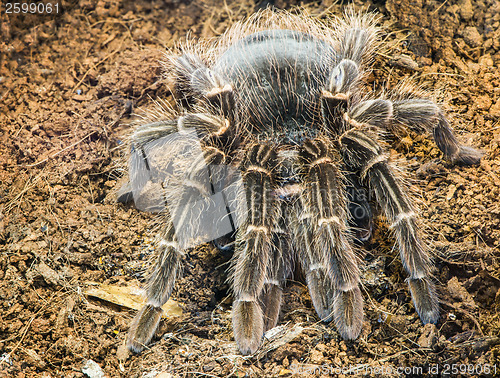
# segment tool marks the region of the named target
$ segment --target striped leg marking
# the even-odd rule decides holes
[[[431,261],[428,254],[428,248],[421,238],[416,214],[407,195],[403,190],[403,185],[388,161],[388,157],[379,142],[377,136],[366,129],[359,128],[349,130],[340,137],[344,158],[350,167],[362,173],[362,177],[374,193],[377,200],[383,209],[397,241],[403,265],[409,274],[409,282],[412,295],[417,311],[424,323],[435,322],[439,319],[438,302],[433,283],[430,278],[431,270]]]
[[[260,302],[263,310],[264,322],[264,332],[276,326],[278,320],[282,298],[282,293],[285,281],[289,273],[291,262],[290,242],[289,237],[282,229],[285,225],[282,223],[280,229],[274,230],[272,248],[270,263],[267,269],[267,278],[264,283],[264,287],[261,293]]]
[[[363,63],[363,60],[370,56],[372,50],[376,44],[377,36],[377,30],[374,25],[375,19],[367,14],[363,16],[353,14],[348,15],[347,22],[344,22],[341,28],[344,29],[341,36],[339,52],[340,57],[346,59],[350,59],[359,64]]]
[[[151,168],[151,161],[144,151],[147,144],[169,134],[173,131],[181,133],[191,130],[196,130],[202,139],[200,157],[196,153],[189,155],[192,159],[187,159],[190,164],[184,177],[175,176],[173,181],[162,195],[166,201],[169,209],[165,211],[166,224],[162,237],[157,246],[158,255],[156,261],[151,265],[146,290],[147,303],[136,316],[132,322],[127,339],[128,348],[135,352],[140,352],[150,342],[161,318],[162,311],[161,307],[169,298],[173,289],[183,253],[181,251],[191,245],[190,235],[184,235],[182,231],[184,225],[188,225],[188,232],[196,229],[196,219],[200,215],[193,208],[192,204],[210,194],[213,190],[213,183],[221,181],[220,177],[215,177],[217,170],[213,169],[217,164],[226,164],[230,163],[229,149],[230,144],[223,142],[218,144],[229,148],[225,149],[209,143],[214,144],[230,132],[230,123],[223,118],[207,114],[190,114],[171,121],[164,121],[139,127],[134,134],[134,142],[138,151],[143,152],[140,158],[144,160],[144,165],[149,172]],[[176,162],[177,156],[165,158],[164,166],[159,165],[154,168],[158,171]],[[131,178],[135,174],[145,174],[137,170],[131,172]],[[174,223],[177,228],[177,235],[174,230]],[[176,143],[174,138],[169,143]],[[195,137],[194,142],[199,141]]]
[[[232,86],[205,65],[198,56],[191,54],[185,54],[173,61],[177,79],[175,87],[176,93],[182,105],[188,110],[192,110],[197,101],[203,100],[213,114],[221,114],[226,118],[233,122],[234,116],[235,97]]]
[[[157,245],[158,253],[157,260],[150,270],[148,280],[146,291],[146,298],[147,302],[132,321],[127,338],[127,345],[130,350],[137,353],[143,350],[152,338],[160,321],[163,312],[161,306],[166,303],[170,296],[175,282],[181,259],[183,254],[178,248],[171,222],[169,222],[164,232],[163,237]]]
[[[233,282],[234,300],[232,313],[234,336],[239,349],[244,354],[252,354],[257,350],[261,343],[264,331],[264,315],[259,302],[265,283],[268,278],[267,268],[272,262],[272,232],[277,216],[276,202],[273,193],[275,185],[274,170],[276,163],[276,153],[272,146],[264,144],[253,144],[249,149],[242,166],[247,210],[246,220],[238,231],[235,253],[233,260]]]
[[[348,59],[344,59],[332,70],[326,89],[321,92],[321,111],[326,125],[332,130],[340,130],[342,127],[342,114],[347,111],[350,102],[353,95],[353,90],[357,85],[359,78],[359,69],[357,64],[353,61]]]
[[[296,210],[297,218],[296,236],[299,248],[298,254],[306,274],[306,279],[318,316],[327,321],[333,319],[342,337],[348,339],[355,339],[361,331],[363,315],[363,302],[359,286],[359,273],[358,262],[346,233],[347,226],[346,201],[341,175],[329,150],[329,141],[316,139],[305,142],[300,153],[303,166],[303,180],[305,187],[305,198]]]
[[[446,118],[439,107],[432,101],[421,99],[412,99],[408,100],[394,102],[394,122],[407,126],[418,131],[427,131],[432,133],[437,146],[443,153],[445,158],[453,163],[458,163],[467,165],[478,164],[484,153],[471,147],[461,144],[455,135]]]

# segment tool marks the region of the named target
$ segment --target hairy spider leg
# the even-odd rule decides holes
[[[405,190],[402,182],[389,162],[389,156],[382,146],[374,126],[384,126],[391,121],[393,111],[391,102],[383,100],[374,100],[361,103],[344,116],[351,128],[339,137],[345,163],[359,172],[361,179],[367,183],[384,212],[397,241],[402,262],[409,275],[409,286],[416,309],[424,323],[435,323],[439,318],[439,307],[438,300],[431,277],[431,260],[428,253],[428,247],[423,241],[420,235],[417,214]]]
[[[277,202],[273,194],[277,185],[275,172],[277,161],[275,148],[269,144],[255,143],[249,147],[241,167],[243,177],[245,200],[247,204],[247,213],[245,221],[238,230],[235,251],[232,268],[232,278],[234,297],[232,317],[234,334],[237,345],[242,354],[252,354],[257,350],[261,343],[264,331],[264,315],[259,300],[265,285],[268,274],[268,269],[273,257],[273,229],[276,224],[278,213]]]
[[[264,324],[264,332],[276,326],[278,320],[282,299],[282,294],[286,279],[290,275],[291,261],[291,242],[289,234],[285,230],[286,228],[284,215],[285,209],[282,209],[287,205],[283,205],[281,211],[283,213],[279,217],[278,223],[273,230],[273,235],[271,257],[267,270],[267,275],[265,280],[263,289],[260,296],[260,302],[263,310]]]
[[[162,233],[161,239],[157,246],[159,250],[156,262],[150,269],[146,291],[147,302],[137,314],[131,324],[127,338],[127,345],[129,349],[136,353],[142,351],[151,340],[161,319],[163,312],[161,306],[167,301],[171,294],[178,272],[183,254],[177,245],[172,223],[168,221]]]
[[[245,354],[254,353],[260,345],[264,331],[274,326],[277,322],[281,300],[281,293],[284,283],[285,262],[280,244],[286,241],[274,231],[275,221],[278,217],[277,203],[272,193],[276,184],[275,179],[276,153],[270,145],[256,144],[249,148],[242,167],[245,197],[248,207],[247,218],[238,231],[235,251],[232,262],[232,286],[235,297],[233,308],[233,326],[235,339],[241,352]],[[223,81],[215,72],[204,66],[199,58],[189,55],[184,55],[178,59],[176,66],[180,77],[178,87],[184,99],[194,95],[202,99],[203,104],[214,111],[220,111],[231,123],[234,119],[235,103],[231,85]]]
[[[304,199],[302,206],[297,215],[298,225],[299,258],[306,274],[306,279],[316,311],[324,321],[333,320],[342,337],[349,339],[355,339],[361,331],[363,319],[363,299],[359,288],[360,274],[357,258],[351,246],[347,223],[347,203],[342,174],[337,167],[338,163],[329,147],[331,141],[319,138],[308,140],[301,146],[299,153],[303,171]]]
[[[195,130],[200,138],[200,143],[204,154],[203,161],[194,161],[188,169],[189,180],[183,181],[184,189],[176,191],[173,187],[169,191],[180,194],[179,204],[185,204],[190,202],[190,198],[197,198],[213,189],[213,185],[220,185],[220,177],[210,177],[208,181],[203,173],[206,166],[227,165],[231,163],[229,153],[234,147],[234,139],[230,120],[219,115],[197,113],[184,115],[175,120],[166,120],[143,125],[137,128],[132,138],[135,149],[141,149],[147,143],[171,134],[188,130]],[[127,338],[127,344],[130,350],[137,352],[142,351],[152,338],[161,318],[162,313],[161,306],[169,299],[177,276],[184,251],[180,247],[176,239],[173,224],[174,219],[181,220],[185,218],[186,206],[173,206],[173,212],[165,211],[165,228],[157,246],[158,252],[155,263],[150,266],[146,290],[146,303],[133,320]],[[213,91],[222,105],[232,102],[233,93],[231,87],[227,88],[223,91]],[[143,154],[147,166],[147,157]],[[188,216],[185,222],[191,221]],[[225,107],[221,106],[224,112]],[[186,184],[191,187],[186,188]]]
[[[339,39],[339,59],[347,59],[352,61],[359,65],[365,62],[372,57],[374,49],[378,46],[378,28],[375,27],[376,18],[374,15],[366,14],[362,16],[353,12],[345,14],[347,17],[339,21],[338,26],[336,31]]]
[[[188,111],[192,110],[194,105],[201,100],[208,110],[216,114],[221,113],[224,118],[228,119],[232,125],[234,122],[235,99],[232,86],[211,69],[207,67],[197,55],[191,54],[184,54],[175,60],[174,65],[177,79],[175,85],[176,95],[181,105]]]
[[[482,152],[469,146],[460,143],[449,124],[441,109],[433,102],[429,100],[415,98],[393,102],[393,123],[405,126],[420,132],[424,131],[431,132],[438,148],[443,152],[445,158],[455,164],[457,163],[468,165],[478,164],[483,154]]]

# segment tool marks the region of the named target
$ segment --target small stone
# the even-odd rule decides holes
[[[447,201],[451,200],[454,196],[455,193],[457,189],[455,185],[453,183],[448,189],[448,194],[447,192],[446,199]]]
[[[496,103],[492,105],[489,109],[489,113],[492,115],[500,116],[500,97],[496,102]]]
[[[406,317],[401,315],[390,315],[387,320],[387,322],[390,326],[390,330],[394,335],[403,334],[407,332],[408,326],[408,322]]]
[[[411,57],[405,54],[401,54],[401,55],[396,56],[388,62],[390,64],[389,65],[414,71],[419,69],[418,63],[414,61]]]
[[[491,105],[492,105],[492,101],[490,97],[486,95],[481,95],[477,97],[475,101],[476,105],[479,110],[486,110],[490,109]]]
[[[61,278],[59,274],[42,261],[38,264],[37,269],[40,274],[41,274],[45,282],[50,285],[54,285],[56,286],[60,284]]]
[[[474,12],[472,5],[471,0],[462,0],[459,5],[460,5],[459,10],[460,14],[465,20],[469,20],[472,19]]]
[[[23,351],[25,355],[25,361],[31,365],[34,365],[41,369],[45,368],[46,364],[36,351],[32,349],[24,349]]]
[[[86,360],[82,368],[82,372],[87,376],[90,378],[103,378],[105,377],[104,373],[101,368],[95,361],[91,360]]]
[[[72,98],[76,101],[81,102],[85,101],[89,101],[93,98],[92,94],[89,93],[85,94],[78,94],[78,93],[74,95],[73,96]]]
[[[290,365],[289,361],[287,357],[286,357],[282,360],[282,364],[284,368],[288,368]]]
[[[323,362],[324,358],[323,353],[320,351],[316,350],[312,350],[310,353],[310,359],[311,363],[316,364],[320,364]]]
[[[155,378],[175,378],[175,376],[168,372],[164,371],[162,372],[160,372],[157,376],[156,374]]]
[[[491,55],[487,54],[482,56],[479,59],[479,64],[484,67],[492,67],[494,63],[492,57],[491,59]]]
[[[450,294],[454,299],[462,302],[466,305],[472,308],[476,308],[477,306],[474,301],[471,295],[463,286],[459,281],[457,277],[453,277],[447,282],[447,287]]]
[[[434,324],[427,324],[423,327],[422,332],[422,334],[417,341],[420,346],[424,348],[429,348],[433,349],[435,345],[436,345],[439,338],[439,332]]]
[[[468,62],[467,65],[470,71],[475,74],[478,74],[481,68],[481,67],[478,63],[472,62]]]
[[[463,37],[466,43],[471,47],[477,47],[481,45],[483,41],[483,39],[482,35],[478,32],[477,28],[473,26],[468,26],[470,27],[466,27],[463,33]]]

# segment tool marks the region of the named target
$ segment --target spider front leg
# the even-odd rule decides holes
[[[337,36],[339,44],[337,57],[339,61],[330,73],[329,78],[322,93],[321,109],[324,118],[329,126],[338,131],[341,126],[341,116],[347,109],[352,104],[359,102],[359,95],[357,89],[363,74],[363,66],[371,56],[377,44],[377,36],[378,30],[375,26],[376,18],[367,14],[364,15],[351,12],[346,14],[345,19],[339,21],[337,32]]]
[[[261,343],[264,331],[264,317],[259,301],[268,277],[267,270],[272,260],[272,247],[273,231],[277,217],[277,204],[273,192],[276,186],[275,179],[276,153],[273,147],[268,144],[256,144],[251,145],[243,161],[242,172],[245,195],[244,200],[247,206],[245,221],[238,230],[235,253],[233,259],[233,284],[234,298],[232,315],[234,336],[239,349],[243,354],[252,354],[257,350]]]
[[[358,262],[351,245],[351,241],[347,234],[346,196],[341,174],[337,167],[337,163],[329,149],[329,141],[318,138],[304,142],[299,153],[302,165],[302,179],[304,183],[304,199],[297,215],[298,224],[297,228],[298,254],[306,274],[306,279],[316,311],[322,319],[328,321],[333,317],[334,322],[342,337],[346,339],[354,339],[360,334],[363,318],[363,301],[359,286],[359,273]]]
[[[217,147],[217,145],[231,146],[230,128],[226,119],[204,114],[190,114],[171,121],[163,121],[138,127],[134,135],[134,146],[129,166],[130,183],[136,205],[143,204],[145,208],[163,208],[165,226],[156,247],[158,253],[155,261],[150,267],[146,290],[146,303],[133,320],[127,338],[127,344],[130,350],[137,352],[143,350],[154,334],[162,315],[161,307],[170,297],[185,249],[194,245],[196,237],[205,237],[204,241],[211,240],[213,235],[212,229],[217,229],[223,217],[228,218],[224,208],[220,217],[212,214],[214,226],[210,229],[203,222],[202,210],[208,206],[213,210],[221,210],[212,198],[215,181],[221,181],[221,176],[214,177],[215,167],[228,165],[231,160],[227,152]]]
[[[416,211],[403,187],[401,181],[389,163],[389,156],[382,147],[372,125],[383,126],[389,122],[392,114],[392,104],[388,101],[376,100],[362,103],[344,117],[352,128],[341,135],[339,139],[345,162],[352,169],[357,170],[362,180],[366,181],[384,211],[394,233],[398,244],[403,265],[409,274],[408,282],[416,309],[424,323],[435,323],[439,318],[439,310],[438,301],[431,275],[431,262],[426,244],[421,239]]]
[[[331,275],[327,273],[327,269],[322,262],[321,256],[318,256],[317,249],[314,245],[314,238],[311,223],[311,217],[304,200],[298,199],[294,206],[295,215],[294,224],[294,237],[296,241],[296,250],[301,266],[304,271],[306,278],[306,283],[308,287],[314,307],[318,315],[323,321],[328,322],[332,320],[334,311],[333,307],[334,289],[334,284]]]
[[[374,50],[378,44],[377,42],[379,30],[375,25],[378,19],[372,14],[366,13],[356,13],[352,11],[347,11],[343,19],[338,20],[337,32],[339,43],[338,54],[340,58],[349,59],[359,64],[365,63],[372,55]]]
[[[137,353],[143,350],[152,338],[157,328],[163,313],[161,307],[169,298],[173,289],[183,253],[180,249],[176,240],[172,223],[169,219],[157,246],[159,252],[156,261],[150,272],[146,289],[146,294],[147,302],[138,313],[131,324],[127,338],[127,345],[130,350]]]

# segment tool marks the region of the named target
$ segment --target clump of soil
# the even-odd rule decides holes
[[[188,34],[205,38],[220,35],[228,26],[268,4],[287,9],[298,4],[294,1],[230,2],[216,0],[196,1],[74,1],[61,1],[59,14],[33,15],[0,13],[0,41],[0,377],[83,377],[92,359],[108,377],[123,376],[231,376],[290,376],[298,372],[315,374],[313,367],[326,364],[331,368],[364,365],[374,368],[418,367],[446,369],[446,364],[471,364],[485,375],[487,366],[500,368],[499,272],[500,240],[500,78],[500,4],[495,0],[408,1],[396,0],[355,2],[356,7],[380,11],[384,37],[393,50],[379,52],[367,83],[377,90],[393,88],[407,78],[435,93],[463,141],[484,150],[485,156],[478,167],[459,167],[443,162],[439,151],[428,137],[411,132],[392,141],[391,149],[403,162],[418,198],[428,237],[435,255],[442,308],[439,324],[422,326],[411,303],[402,268],[383,219],[377,219],[377,231],[367,247],[365,277],[366,319],[361,337],[355,342],[342,341],[333,327],[319,323],[306,288],[301,282],[289,282],[279,323],[302,327],[299,337],[248,359],[236,354],[232,338],[229,295],[224,273],[229,259],[207,244],[189,253],[173,296],[182,305],[185,315],[162,322],[156,343],[140,355],[126,355],[121,347],[134,312],[82,295],[86,288],[99,282],[125,286],[141,282],[153,216],[115,202],[115,193],[125,169],[122,145],[130,131],[128,125],[136,108],[152,106],[152,99],[171,97],[169,83],[163,79],[158,61],[165,50],[174,46]],[[306,4],[307,11],[322,18],[341,14],[343,5],[324,0]]]

